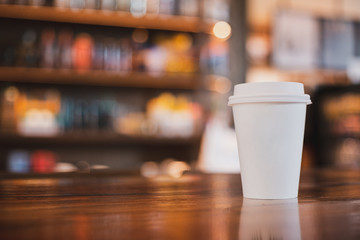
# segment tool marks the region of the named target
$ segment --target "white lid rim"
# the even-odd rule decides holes
[[[247,98],[309,98],[311,97],[307,94],[295,94],[297,95],[291,94],[275,94],[277,95],[271,94],[255,94],[251,95],[234,95],[229,97],[229,99]]]
[[[229,98],[228,105],[231,106],[236,104],[249,103],[268,103],[266,102],[273,103],[305,103],[308,105],[312,103],[310,99],[310,96],[305,94],[306,95],[302,95],[294,96],[295,95],[289,96],[261,96],[253,97],[247,96],[243,97],[237,96],[233,96]]]
[[[260,100],[254,101],[256,100],[248,101],[239,101],[235,102],[231,101],[228,102],[228,106],[232,106],[238,104],[256,103],[303,103],[307,105],[309,105],[313,103],[309,100],[297,100],[299,101],[291,100],[277,100],[273,99],[275,100]]]

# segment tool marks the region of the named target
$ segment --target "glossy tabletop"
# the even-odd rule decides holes
[[[66,175],[54,177],[37,177],[22,179],[0,179],[0,239],[167,239],[252,239],[360,239],[360,171],[309,170],[302,171],[300,186],[299,198],[290,200],[252,200],[242,198],[240,175],[225,175],[187,174],[177,179],[163,176],[149,179],[136,176],[106,175]]]

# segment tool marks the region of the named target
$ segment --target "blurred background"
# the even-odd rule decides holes
[[[263,81],[290,81],[303,83],[313,102],[308,108],[302,168],[324,167],[360,169],[360,0],[354,0],[104,0],[0,0],[0,171],[2,176],[24,176],[42,173],[50,174],[68,172],[133,172],[148,177],[163,175],[178,177],[186,170],[235,173],[240,172],[231,109],[226,105],[234,84]]]

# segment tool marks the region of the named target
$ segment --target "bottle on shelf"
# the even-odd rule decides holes
[[[148,72],[152,74],[159,75],[166,73],[195,73],[198,69],[197,57],[195,55],[195,49],[192,36],[186,33],[158,34],[150,38],[148,29],[134,29],[130,39],[123,37],[117,38],[104,35],[94,35],[84,32],[74,35],[72,29],[64,29],[56,30],[51,28],[47,28],[40,31],[40,40],[37,41],[37,33],[33,30],[29,29],[24,32],[22,43],[15,48],[9,43],[3,52],[1,65],[5,66],[56,69],[71,69],[79,71],[83,71],[98,70],[108,72],[124,73],[132,71],[135,72]]]
[[[91,69],[92,65],[91,61],[92,59],[92,55],[93,45],[94,45],[92,37],[88,34],[82,33],[77,36],[74,41],[73,45],[72,54],[73,60],[72,60],[74,68],[77,70],[80,70],[85,71]]]
[[[152,14],[159,14],[160,8],[160,0],[147,0],[147,13]]]
[[[8,47],[6,53],[5,51],[4,57],[5,63],[10,63],[12,62],[19,66],[30,67],[36,67],[38,63],[39,57],[39,50],[36,45],[37,35],[35,31],[31,29],[27,29],[24,33],[22,37],[22,42],[17,51],[15,49],[14,51],[17,59],[14,61],[13,59],[14,55],[9,52],[12,49],[11,46]]]
[[[57,50],[55,56],[56,57],[55,66],[57,68],[66,69],[70,69],[72,66],[72,53],[73,35],[71,31],[69,30],[62,30],[59,32],[58,39]]]
[[[116,9],[119,11],[130,12],[130,0],[116,0]]]
[[[70,1],[69,3],[69,7],[74,10],[79,9],[80,9],[84,8],[85,4],[85,0],[68,0]]]
[[[44,68],[54,68],[55,64],[55,58],[54,58],[56,50],[55,49],[55,31],[52,29],[44,29],[41,34],[41,41],[40,45],[41,57],[40,66]]]
[[[136,17],[140,17],[145,15],[146,14],[147,2],[146,0],[131,0],[130,9],[131,14]]]
[[[160,0],[159,9],[159,13],[165,15],[175,15],[176,13],[176,4],[175,0]]]
[[[101,3],[101,9],[103,10],[112,11],[116,9],[116,1],[114,0],[102,0]]]

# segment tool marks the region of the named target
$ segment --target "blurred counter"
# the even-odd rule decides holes
[[[302,172],[300,187],[299,198],[290,200],[259,200],[243,199],[239,174],[215,174],[211,175],[188,173],[179,178],[160,176],[153,178],[143,178],[136,175],[100,174],[51,175],[35,176],[24,178],[0,178],[0,235],[2,239],[198,239],[360,239],[360,171],[308,170]]]

